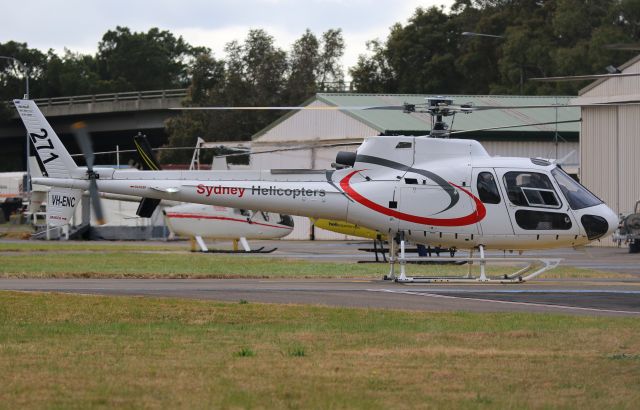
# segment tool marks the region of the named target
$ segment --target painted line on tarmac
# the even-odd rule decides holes
[[[640,312],[636,311],[615,310],[609,309],[588,308],[584,307],[575,307],[571,306],[537,303],[507,301],[489,299],[473,298],[461,297],[424,292],[406,291],[398,291],[387,289],[367,289],[367,291],[374,292],[389,293],[404,294],[416,296],[423,296],[446,299],[456,299],[503,304],[530,306],[549,308],[554,308],[568,310],[575,310],[608,313],[616,313],[640,315]]]
[[[640,290],[608,290],[586,289],[508,289],[510,290],[502,289],[464,289],[448,288],[444,289],[415,290],[407,291],[410,292],[424,292],[428,293],[435,292],[434,294],[447,293],[480,293],[511,294],[524,294],[531,293],[535,294],[540,293],[555,293],[559,294],[563,293],[578,294],[596,294],[600,293],[611,294],[635,294],[640,295]]]

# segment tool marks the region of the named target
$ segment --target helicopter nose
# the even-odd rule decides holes
[[[607,205],[601,205],[598,210],[598,212],[594,212],[594,214],[586,214],[581,217],[581,222],[589,240],[594,240],[612,234],[618,226],[618,217]]]

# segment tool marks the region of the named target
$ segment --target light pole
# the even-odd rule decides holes
[[[0,59],[4,59],[13,61],[22,71],[24,74],[26,84],[25,85],[25,90],[24,99],[29,99],[29,74],[26,66],[16,58],[7,56],[0,56]],[[31,183],[29,162],[30,154],[30,147],[29,134],[27,131],[26,138],[26,168],[27,178],[25,190],[28,196],[31,190]]]
[[[482,33],[472,32],[462,32],[461,34],[462,36],[471,37],[484,37],[504,39],[506,37],[503,35],[495,35]],[[520,75],[520,94],[522,95],[524,91],[523,92],[524,84],[524,68],[522,64],[521,63],[519,67]]]

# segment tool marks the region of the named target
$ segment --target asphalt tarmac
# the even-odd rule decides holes
[[[544,250],[528,251],[521,256],[525,257],[558,258],[564,259],[560,266],[569,266],[611,272],[617,272],[635,275],[640,279],[640,253],[630,254],[626,246],[620,247],[585,247],[577,250],[570,248],[564,248]],[[256,241],[251,245],[262,246],[266,249],[279,248],[274,253],[262,255],[268,257],[282,257],[306,259],[313,259],[327,261],[375,261],[373,254],[360,251],[361,248],[372,248],[372,242],[350,241],[279,241]],[[512,254],[500,252],[486,251],[487,256],[497,256],[518,257],[517,253]],[[229,247],[228,243],[218,242],[213,246],[225,247]],[[467,252],[458,252],[455,256],[468,257]],[[441,257],[446,258],[447,253],[441,253]]]
[[[65,292],[71,293],[130,296],[157,296],[234,301],[246,300],[252,302],[295,304],[313,304],[333,306],[432,311],[507,312],[547,312],[584,315],[632,316],[640,318],[640,281],[623,282],[613,281],[549,281],[512,285],[475,284],[465,285],[443,284],[430,285],[418,284],[401,284],[380,280],[275,280],[229,279],[220,280],[198,279],[145,280],[135,279],[1,279],[0,289],[26,291]]]
[[[594,280],[545,280],[543,276],[530,282],[519,284],[400,284],[388,281],[343,279],[321,280],[281,280],[229,279],[219,280],[197,279],[146,280],[134,279],[0,279],[0,290],[63,292],[84,294],[154,296],[219,300],[295,304],[311,304],[335,306],[429,311],[506,312],[525,312],[640,317],[640,254],[628,254],[626,248],[590,248],[585,251],[566,249],[529,253],[525,256],[563,257],[562,265],[573,266],[630,274],[638,277]],[[266,258],[281,257],[352,262],[356,260],[372,261],[374,256],[357,250],[371,245],[358,242],[259,241],[251,245],[280,248],[272,253],[259,255]],[[175,243],[176,247],[189,247],[183,242]],[[380,263],[381,273],[388,268]]]

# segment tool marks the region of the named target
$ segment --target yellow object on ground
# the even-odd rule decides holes
[[[380,238],[386,241],[386,235],[381,234],[374,230],[354,224],[343,221],[330,220],[324,219],[311,219],[316,227],[338,233],[371,239],[376,239]]]

